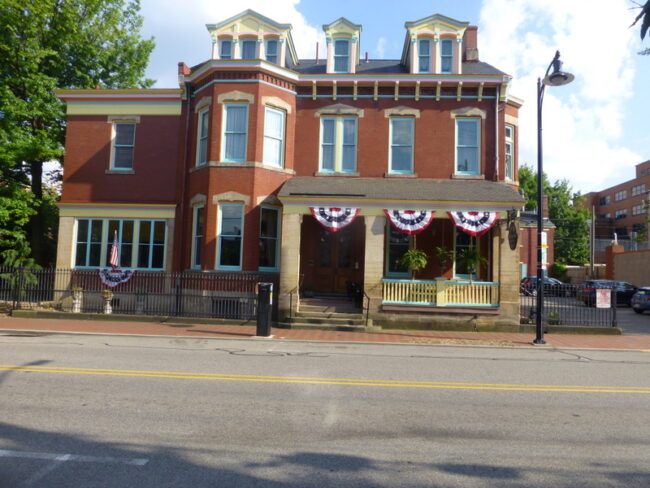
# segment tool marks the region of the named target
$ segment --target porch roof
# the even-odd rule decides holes
[[[416,179],[412,178],[378,178],[328,177],[294,177],[285,182],[278,195],[284,205],[380,207],[385,208],[453,210],[465,210],[501,211],[521,208],[525,200],[515,189],[505,183],[486,181]]]

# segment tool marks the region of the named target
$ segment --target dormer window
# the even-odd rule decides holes
[[[418,44],[419,66],[419,73],[429,73],[431,70],[431,44],[429,39],[420,39]]]
[[[453,73],[454,56],[453,53],[453,39],[442,39],[441,42],[441,73]]]
[[[251,39],[241,40],[241,59],[256,59],[256,54],[257,40]]]
[[[219,55],[220,59],[232,59],[232,42],[229,38],[225,40],[221,40],[220,42],[220,46]]]
[[[347,39],[338,39],[334,41],[334,72],[341,73],[345,72],[349,72],[350,44],[350,41]]]
[[[265,59],[269,62],[277,64],[278,62],[278,39],[270,39],[266,41],[266,46]]]

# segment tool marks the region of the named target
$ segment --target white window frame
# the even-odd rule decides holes
[[[432,44],[431,39],[425,38],[421,38],[417,40],[418,44],[418,73],[432,73]],[[422,62],[423,58],[426,59],[428,65],[427,69],[422,69]],[[428,53],[425,55],[422,54],[422,45],[426,45],[428,49]]]
[[[631,194],[632,196],[636,196],[645,194],[645,183],[644,183],[633,186],[631,190]]]
[[[245,162],[246,160],[248,145],[248,133],[249,111],[249,104],[227,103],[223,105],[222,141],[221,146],[222,149],[221,160],[225,162]],[[227,125],[228,109],[232,107],[244,107],[246,110],[245,132],[232,132],[232,134],[244,134],[245,139],[244,152],[243,158],[226,159],[228,136],[230,133],[226,131]]]
[[[244,232],[245,214],[245,205],[242,203],[224,203],[219,205],[218,211],[217,240],[217,250],[216,269],[222,270],[241,271],[242,267],[243,257]],[[237,237],[240,239],[239,254],[239,265],[221,265],[222,249],[222,237]],[[228,234],[222,234],[222,222],[224,213],[223,209],[228,207],[237,207],[241,209],[241,214],[240,221],[241,231],[240,235]]]
[[[269,271],[273,272],[279,270],[280,247],[281,229],[281,209],[277,207],[268,206],[260,206],[259,233],[260,245],[264,240],[275,241],[275,253],[274,260],[275,266],[263,266],[259,265],[259,259],[258,262],[258,271]],[[263,212],[266,211],[272,211],[276,213],[276,227],[275,231],[276,233],[275,237],[266,236],[262,236],[262,228]]]
[[[196,155],[196,166],[203,166],[207,164],[209,157],[208,158],[209,124],[209,108],[207,107],[198,112],[197,138]],[[202,149],[204,143],[205,149],[205,159],[202,158]]]
[[[640,205],[634,205],[632,208],[632,214],[633,216],[640,215],[644,213],[645,213],[643,204],[638,204]]]
[[[350,71],[351,42],[351,39],[343,38],[344,39],[338,38],[340,39],[334,39],[332,48],[333,50],[332,63],[333,61],[333,73],[349,73]],[[346,54],[336,54],[336,48],[337,44],[344,42],[347,44],[347,50]],[[337,59],[346,59],[345,69],[341,70],[337,70]]]
[[[330,173],[355,173],[357,168],[358,142],[358,117],[340,116],[321,116],[319,155],[319,171]],[[324,137],[323,122],[327,120],[334,120],[334,141],[332,145],[334,149],[334,169],[323,169],[323,135]],[[352,169],[343,169],[344,127],[346,121],[354,120],[355,129],[354,134],[354,157]],[[350,146],[353,144],[345,144],[345,146]]]
[[[394,174],[413,174],[414,170],[414,143],[415,121],[414,117],[390,117],[389,130],[389,173]],[[410,121],[410,144],[396,144],[393,139],[393,126],[394,122],[399,120],[400,121]],[[410,147],[410,155],[409,168],[405,170],[402,169],[398,170],[393,167],[393,149],[397,147]]]
[[[266,106],[265,111],[264,139],[263,152],[263,163],[280,168],[284,167],[284,161],[286,125],[286,112],[277,108]],[[279,139],[273,135],[269,135],[267,132],[268,127],[267,122],[269,113],[278,114],[281,116],[281,134]],[[277,154],[277,162],[271,160],[270,155],[270,145],[267,147],[267,141],[274,141],[279,142],[279,154]]]
[[[278,64],[280,57],[280,43],[279,39],[274,38],[270,38],[265,41],[265,60],[272,63]],[[269,46],[275,44],[275,54],[269,52]],[[274,60],[268,59],[271,57],[276,59]]]
[[[621,201],[627,199],[627,191],[625,190],[620,190],[616,192],[615,193],[615,198],[614,196],[615,201]]]
[[[482,163],[481,158],[481,136],[482,124],[480,118],[458,117],[455,120],[455,153],[454,157],[455,163],[454,170],[455,174],[463,175],[478,176],[481,174]],[[476,147],[477,152],[476,171],[468,170],[459,171],[459,163],[458,156],[460,147],[459,142],[459,128],[461,124],[471,121],[477,125],[477,137],[476,146],[465,145],[461,147]]]
[[[206,223],[205,206],[202,204],[193,206],[192,221],[192,236],[191,259],[190,265],[191,269],[201,269],[202,265],[203,250],[204,244]],[[203,225],[202,234],[197,234],[198,228],[198,223],[199,211],[203,211]],[[200,249],[197,245],[197,238],[200,238]],[[197,261],[197,247],[198,251],[198,264]]]
[[[440,60],[440,73],[445,74],[450,74],[454,73],[455,53],[455,39],[445,38],[440,40],[440,54],[439,52]],[[451,45],[451,55],[444,55],[444,45],[448,43]],[[450,64],[451,68],[448,70],[443,70],[444,60],[448,58],[452,61]]]
[[[136,136],[137,122],[133,120],[113,120],[111,130],[112,130],[111,143],[110,170],[115,171],[133,171],[134,167],[135,144]],[[119,147],[120,148],[131,147],[131,161],[129,167],[115,167],[117,151],[115,150]],[[127,126],[125,125],[133,126],[133,136],[131,144],[117,144],[118,126]]]
[[[505,128],[505,155],[505,178],[508,180],[514,180],[514,166],[515,130],[514,126],[506,125]]]

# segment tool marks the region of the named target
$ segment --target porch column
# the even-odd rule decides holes
[[[290,309],[293,313],[297,312],[300,265],[300,252],[301,230],[302,215],[298,214],[291,214],[283,213],[282,218],[281,256],[280,265],[280,289],[278,295],[279,319],[280,321],[289,316]]]
[[[498,274],[500,302],[500,315],[499,320],[502,324],[519,325],[520,302],[519,291],[519,248],[518,241],[512,250],[510,244],[508,237],[508,228],[506,220],[501,220],[498,224],[498,242],[498,248],[494,250],[494,254],[499,254],[498,270],[495,270]],[[516,222],[517,231],[517,235],[520,236],[520,232],[519,221]]]
[[[364,276],[364,291],[370,298],[370,307],[369,312],[371,315],[378,312],[382,303],[383,293],[383,285],[382,280],[384,272],[385,238],[386,217],[382,215],[378,216],[364,216],[365,222],[365,253]]]
[[[57,246],[56,268],[61,268],[70,269],[74,267],[73,258],[75,243],[74,241],[75,235],[74,229],[75,225],[75,217],[61,216],[59,219],[59,226]]]

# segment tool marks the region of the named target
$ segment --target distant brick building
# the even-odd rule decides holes
[[[331,296],[346,294],[351,282],[361,284],[369,298],[374,319],[471,314],[492,323],[518,324],[519,237],[517,216],[523,200],[517,191],[518,100],[507,92],[510,76],[478,59],[477,27],[438,14],[407,24],[402,58],[398,60],[369,60],[361,54],[361,26],[341,18],[323,27],[328,42],[322,59],[298,60],[290,28],[249,10],[208,28],[213,44],[212,59],[191,68],[179,63],[180,89],[106,90],[61,90],[58,96],[67,103],[68,122],[57,265],[61,267],[104,267],[114,232],[120,237],[122,266],[148,270],[263,271],[279,273],[280,290],[276,291],[282,313],[297,304],[289,298],[299,291]],[[409,275],[398,259],[414,245],[430,254],[429,266],[417,276],[429,285],[427,299],[419,298],[407,279],[408,294],[397,297],[396,290]],[[474,272],[461,257],[468,248],[478,249],[486,261]],[[456,261],[439,264],[432,250],[439,245],[456,251]],[[387,217],[394,210],[405,219],[406,233]],[[410,230],[432,216],[434,222],[415,237]],[[462,220],[456,226],[447,212],[456,212]],[[439,275],[448,280],[437,285],[432,279]],[[331,230],[337,221],[346,226],[338,231]],[[486,227],[478,238],[471,229]]]

